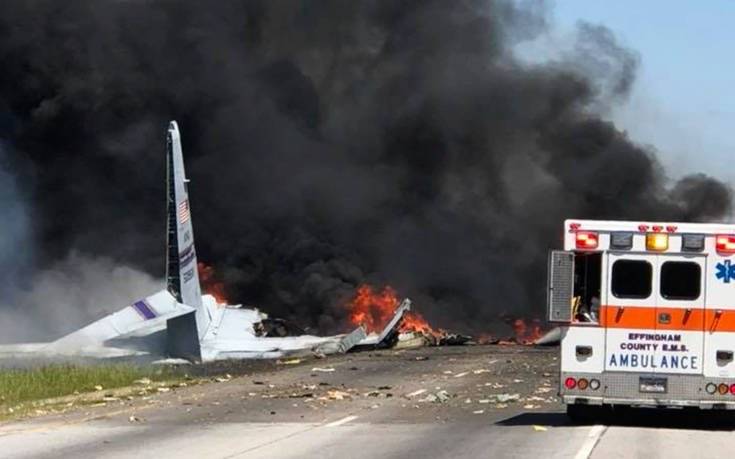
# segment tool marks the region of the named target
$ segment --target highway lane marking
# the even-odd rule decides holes
[[[333,427],[345,424],[358,418],[358,416],[352,415],[326,424],[310,424],[305,428],[261,444],[252,446],[244,450],[235,452],[229,455],[223,457],[223,459],[231,459],[241,457],[245,454],[270,446],[282,441],[291,439],[323,427]]]
[[[574,457],[574,459],[585,459],[589,458],[600,439],[607,429],[607,426],[599,425],[594,425],[590,430],[585,441],[580,449]]]
[[[325,427],[334,427],[342,425],[352,421],[358,418],[358,416],[352,415],[332,422],[325,425]]]

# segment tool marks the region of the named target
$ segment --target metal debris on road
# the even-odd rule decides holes
[[[520,394],[515,393],[517,394],[499,394],[495,396],[495,397],[497,401],[502,403],[507,402],[512,402],[520,400]]]
[[[548,428],[544,426],[537,425],[533,425],[532,427],[534,431],[539,432],[544,432],[548,431]]]
[[[436,402],[443,403],[449,400],[450,396],[446,390],[439,390],[438,392],[429,394],[425,397],[419,400],[419,402],[427,402],[432,403]]]
[[[427,389],[420,389],[405,395],[406,398],[411,398],[424,393],[427,392]]]
[[[336,390],[331,390],[327,392],[327,398],[331,400],[338,400],[351,399],[352,397],[350,393],[342,391]]]
[[[315,367],[310,370],[313,372],[334,372],[335,370],[336,369],[332,367],[324,368],[319,367]]]

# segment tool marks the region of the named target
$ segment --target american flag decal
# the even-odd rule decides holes
[[[184,200],[179,204],[178,209],[179,222],[182,224],[188,222],[190,218],[190,212],[188,200]]]

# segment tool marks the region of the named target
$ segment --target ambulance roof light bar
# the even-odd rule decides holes
[[[598,247],[598,233],[589,231],[578,231],[575,238],[576,240],[576,248],[579,249],[588,249],[586,250],[595,249]]]
[[[720,234],[716,236],[716,251],[721,254],[735,254],[735,235]]]

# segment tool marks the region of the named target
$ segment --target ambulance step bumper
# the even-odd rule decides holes
[[[596,397],[566,396],[561,396],[562,400],[564,404],[573,404],[594,405],[598,406],[603,405],[619,405],[649,407],[675,408],[686,407],[698,408],[705,410],[735,410],[735,401],[730,402],[718,401],[680,400],[673,400],[661,399],[655,400],[644,398],[618,398]]]

